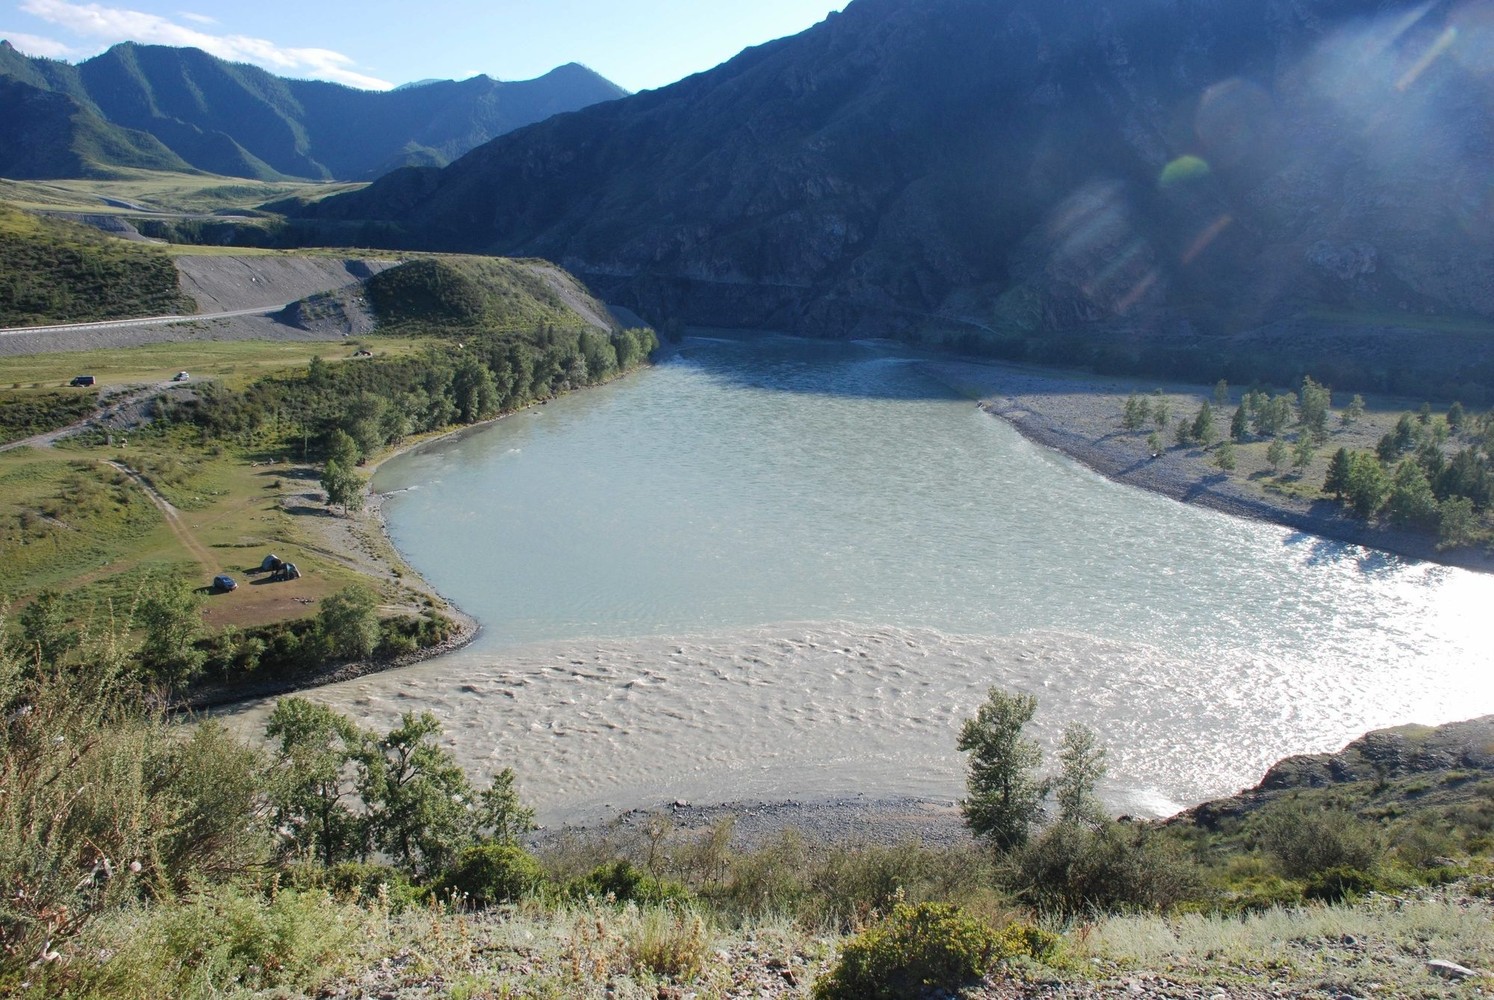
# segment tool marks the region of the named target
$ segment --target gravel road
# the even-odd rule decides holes
[[[182,289],[197,302],[198,313],[188,316],[159,317],[0,330],[0,354],[15,355],[130,347],[153,343],[204,340],[338,341],[349,332],[333,328],[305,329],[284,321],[278,316],[289,304],[315,294],[355,288],[365,279],[399,263],[395,260],[283,255],[184,255],[176,258]]]

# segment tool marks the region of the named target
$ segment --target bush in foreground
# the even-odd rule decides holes
[[[1021,956],[1042,957],[1052,951],[1057,939],[1045,932],[1017,922],[998,933],[949,904],[924,903],[916,905],[899,904],[883,923],[866,931],[845,945],[837,964],[813,986],[815,1000],[896,1000],[917,995],[926,988],[953,989],[981,980],[1001,960]]]
[[[440,881],[439,889],[442,894],[462,894],[470,905],[480,908],[519,900],[533,893],[544,881],[544,873],[538,862],[521,848],[508,845],[488,844],[468,847],[459,852],[454,863]]]

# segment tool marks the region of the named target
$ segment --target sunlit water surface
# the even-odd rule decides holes
[[[1095,727],[1112,755],[1104,795],[1116,811],[1156,815],[1257,782],[1265,766],[1287,754],[1332,749],[1371,728],[1413,721],[1432,724],[1494,712],[1489,635],[1494,579],[1230,518],[1115,484],[1025,439],[927,376],[918,361],[881,346],[774,340],[694,339],[664,365],[604,388],[576,394],[389,462],[377,476],[394,541],[435,586],[484,623],[483,635],[467,649],[412,668],[317,690],[312,696],[384,728],[402,711],[428,709],[441,717],[454,750],[473,771],[516,766],[525,794],[551,822],[680,798],[698,801],[903,795],[957,798],[964,778],[954,736],[993,684],[1039,696],[1038,734],[1050,748],[1073,720]],[[245,727],[262,722],[262,707],[240,715]]]

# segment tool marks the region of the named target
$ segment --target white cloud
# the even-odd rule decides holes
[[[19,6],[21,10],[87,38],[111,44],[127,40],[145,43],[198,48],[225,60],[250,63],[284,76],[318,78],[367,89],[384,90],[393,86],[390,82],[356,72],[351,58],[335,51],[317,48],[286,48],[268,40],[240,35],[216,35],[148,13],[104,6],[96,3],[81,4],[60,0],[26,0]]]
[[[179,11],[178,16],[184,19],[198,24],[207,25],[214,25],[219,23],[217,19],[210,16],[198,13],[186,11]]]
[[[16,49],[28,55],[56,59],[67,59],[76,58],[86,53],[81,50],[55,39],[18,32],[7,32],[0,29],[0,38],[8,39]]]

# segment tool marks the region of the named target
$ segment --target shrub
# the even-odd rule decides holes
[[[814,985],[813,994],[818,1000],[896,1000],[917,995],[926,988],[955,989],[983,978],[998,961],[1021,954],[1032,955],[1035,943],[1045,952],[1052,946],[1040,935],[1030,938],[1026,929],[998,934],[952,905],[938,903],[898,904],[884,921],[847,942],[836,965]]]
[[[43,994],[123,998],[213,996],[255,991],[307,995],[340,971],[367,933],[368,914],[360,908],[336,904],[323,890],[283,890],[269,897],[250,890],[225,886],[203,891],[182,902],[165,903],[122,915],[125,919],[96,925],[85,944],[110,956],[107,961],[61,963]]]
[[[989,897],[992,878],[990,852],[976,846],[965,849],[931,849],[913,841],[895,845],[870,845],[831,848],[808,874],[809,893],[799,908],[800,917],[810,925],[836,926],[847,929],[862,927],[888,912],[899,902],[915,903],[933,900],[966,904]]]
[[[377,900],[395,914],[425,902],[429,896],[429,890],[412,883],[406,874],[390,866],[356,862],[345,862],[328,869],[317,868],[316,872],[324,872],[327,887],[338,899],[348,899],[355,902]]]
[[[1181,856],[1162,836],[1144,827],[1112,822],[1096,827],[1075,823],[1057,823],[1017,855],[1012,875],[1018,896],[1037,909],[1068,915],[1135,910],[1167,910],[1198,894],[1200,881],[1196,867]]]
[[[596,867],[583,878],[573,881],[567,888],[570,895],[581,898],[589,897],[608,898],[620,903],[656,904],[668,902],[685,903],[690,899],[689,889],[677,882],[655,879],[626,860],[616,860]]]
[[[1301,883],[1286,880],[1274,875],[1255,875],[1233,883],[1213,908],[1223,914],[1255,913],[1278,908],[1285,908],[1299,905],[1303,899]]]
[[[621,927],[622,949],[632,969],[675,980],[684,980],[697,976],[704,966],[711,942],[705,923],[699,914],[690,909],[673,906],[659,906],[642,909],[630,908]]]
[[[543,883],[544,875],[540,864],[522,848],[506,845],[480,845],[466,848],[459,852],[454,863],[441,879],[438,888],[443,893],[462,894],[471,905],[481,908],[501,903],[515,901],[531,894]]]
[[[1344,809],[1318,809],[1292,801],[1264,816],[1259,834],[1259,845],[1276,859],[1282,874],[1289,878],[1305,880],[1331,869],[1346,868],[1369,871],[1380,862],[1384,849],[1372,827]]]
[[[1303,893],[1305,898],[1330,903],[1337,903],[1350,901],[1364,894],[1382,888],[1380,881],[1370,873],[1346,866],[1338,866],[1314,874],[1309,878]]]
[[[712,895],[714,902],[745,917],[760,917],[791,912],[807,894],[803,874],[808,858],[808,847],[798,831],[789,829],[781,832],[776,839],[753,851],[732,857],[724,886]]]

